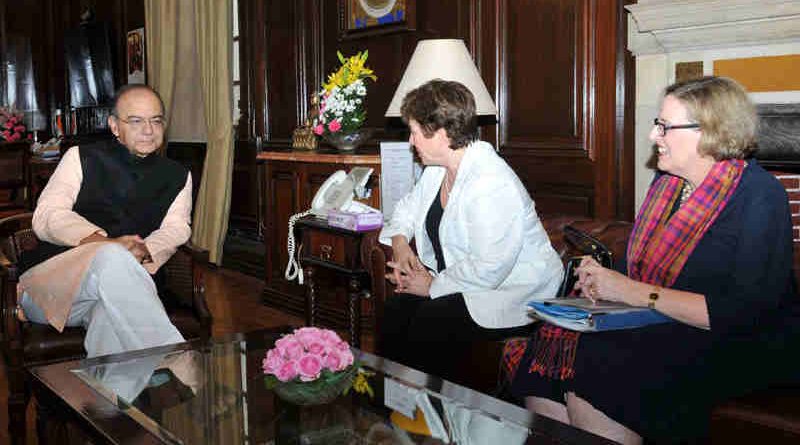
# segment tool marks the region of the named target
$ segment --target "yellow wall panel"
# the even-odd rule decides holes
[[[732,59],[714,60],[714,75],[730,77],[738,81],[750,92],[800,91],[800,55],[786,55],[784,56],[772,56]]]

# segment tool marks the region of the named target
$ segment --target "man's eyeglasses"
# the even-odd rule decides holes
[[[118,120],[128,125],[135,130],[139,130],[144,128],[145,124],[149,123],[153,129],[163,129],[166,124],[166,118],[159,116],[147,119],[135,116],[133,116],[126,119],[119,117],[117,117]]]
[[[661,121],[656,117],[653,122],[653,123],[657,130],[657,134],[661,137],[664,137],[669,130],[678,129],[693,129],[700,128],[700,124],[696,123],[686,124],[682,124],[674,125],[665,123]]]

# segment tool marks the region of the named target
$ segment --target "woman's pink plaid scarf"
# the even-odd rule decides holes
[[[628,246],[627,256],[628,262],[628,276],[635,280],[666,287],[671,287],[697,244],[725,207],[740,181],[746,162],[742,160],[728,160],[716,162],[700,186],[678,210],[672,214],[671,210],[680,196],[685,180],[671,175],[662,175],[650,189],[637,217]]]
[[[637,217],[628,246],[628,275],[635,280],[666,287],[672,286],[697,244],[725,207],[739,183],[746,164],[742,159],[716,162],[700,186],[678,210],[672,212],[685,184],[684,179],[668,174],[661,176],[651,187]],[[506,342],[503,357],[503,365],[508,379],[512,380],[527,347],[534,347],[533,355],[528,372],[559,380],[565,380],[574,377],[574,360],[580,333],[544,323],[530,339],[518,339]]]

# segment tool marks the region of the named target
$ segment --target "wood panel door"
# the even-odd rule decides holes
[[[616,125],[616,114],[619,106],[624,106],[625,71],[617,68],[625,53],[620,27],[625,25],[621,2],[614,0],[551,0],[523,1],[503,0],[493,3],[495,20],[484,32],[482,50],[485,56],[484,74],[494,61],[499,119],[495,141],[502,155],[515,170],[535,199],[540,213],[581,215],[599,217],[630,218],[628,191],[621,194],[619,189],[631,173],[621,157],[626,155],[624,144],[624,127]]]

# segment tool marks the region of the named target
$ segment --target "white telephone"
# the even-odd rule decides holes
[[[349,173],[339,170],[333,173],[322,185],[312,201],[311,208],[311,214],[321,218],[326,218],[329,210],[333,209],[356,212],[362,212],[372,210],[370,207],[353,200],[355,195],[362,199],[368,197],[369,193],[366,189],[366,184],[374,169],[367,167],[354,167]]]
[[[285,273],[285,278],[290,281],[297,277],[299,284],[303,284],[303,275],[295,256],[294,225],[298,219],[310,214],[320,218],[327,218],[329,210],[333,209],[357,213],[369,212],[378,210],[354,200],[354,196],[362,199],[370,197],[370,191],[365,187],[374,169],[369,167],[353,167],[348,174],[341,170],[334,172],[322,185],[312,200],[311,209],[291,216],[289,220],[287,247],[289,259]]]

